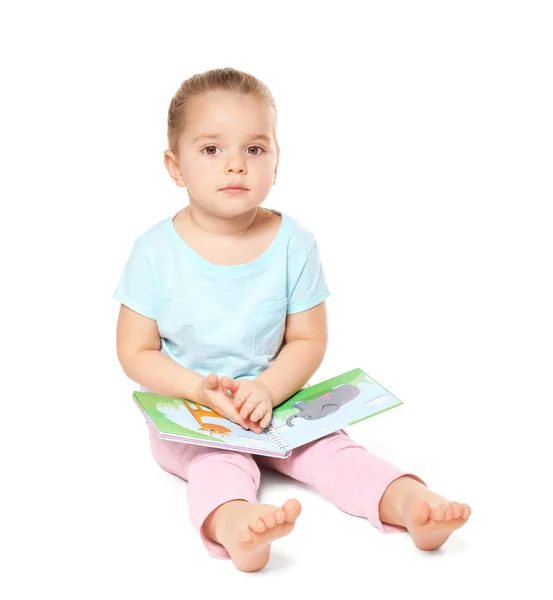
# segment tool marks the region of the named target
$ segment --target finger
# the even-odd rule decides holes
[[[237,423],[244,428],[244,429],[249,430],[251,429],[253,424],[250,423],[248,419],[244,419],[239,415],[237,415],[236,420]]]
[[[242,393],[239,392],[235,397],[234,399],[234,403],[238,410],[242,407],[246,400],[251,396],[252,392]]]
[[[268,411],[266,414],[260,422],[260,427],[263,429],[267,428],[272,418],[272,412]]]
[[[250,416],[250,420],[254,422],[257,422],[266,414],[267,410],[266,406],[264,404],[260,403],[252,412]]]
[[[257,407],[258,403],[253,395],[250,395],[244,403],[240,411],[240,413],[243,418],[249,418],[249,417],[253,410]]]
[[[239,388],[239,384],[235,380],[230,378],[226,376],[222,376],[224,377],[221,377],[221,383],[223,387],[227,389],[233,394],[237,392]]]
[[[225,416],[232,421],[236,423],[246,429],[250,429],[250,425],[249,420],[242,418],[238,410],[231,406],[229,411]]]
[[[206,385],[207,389],[215,389],[218,385],[219,381],[217,375],[213,373],[210,373],[206,378]]]
[[[250,419],[243,419],[238,413],[237,418],[237,422],[245,429],[250,430],[254,424],[253,424],[248,420]]]
[[[250,422],[250,428],[253,432],[257,433],[261,433],[262,431],[262,429],[258,423],[256,423]]]

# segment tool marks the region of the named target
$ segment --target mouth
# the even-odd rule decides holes
[[[234,195],[238,195],[246,193],[249,190],[246,188],[238,186],[231,186],[223,188],[220,191],[226,194]]]

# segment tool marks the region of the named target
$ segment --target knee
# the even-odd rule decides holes
[[[180,477],[184,477],[184,470],[185,462],[184,458],[187,444],[161,439],[150,429],[150,447],[152,455],[159,466],[165,471],[169,473]]]
[[[365,448],[353,440],[342,430],[340,430],[308,444],[301,449],[302,454],[297,456],[303,463],[308,464],[314,481],[321,480],[333,479],[337,473],[349,470],[352,463],[355,463],[361,452],[364,456],[368,451]]]
[[[342,450],[350,448],[361,448],[361,446],[351,439],[344,430],[339,430],[316,440],[308,444],[301,448],[301,451],[308,455],[321,457],[325,460],[330,457],[335,456],[336,453]]]
[[[217,470],[222,468],[231,470],[238,469],[250,475],[257,489],[260,483],[260,471],[258,466],[253,458],[250,454],[238,452],[213,449],[202,448],[203,452],[199,453],[191,462],[189,470],[191,477],[194,471],[200,469],[205,474],[206,470],[211,469]]]

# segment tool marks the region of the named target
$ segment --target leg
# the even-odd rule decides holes
[[[249,454],[161,440],[150,425],[150,443],[154,457],[162,469],[187,481],[190,518],[206,547],[215,556],[222,559],[232,559],[237,568],[244,571],[257,571],[265,566],[269,558],[271,541],[290,533],[301,510],[298,500],[289,500],[280,507],[256,503],[256,496],[260,481],[259,469]]]
[[[202,540],[210,553],[221,559],[230,559],[229,553],[222,545],[206,535],[204,521],[217,507],[233,500],[240,500],[255,503],[260,481],[259,470],[248,454],[232,453],[201,446],[163,440],[157,436],[152,426],[148,422],[151,450],[156,461],[162,469],[188,482],[187,495],[190,519],[194,527],[200,534]]]
[[[354,515],[365,517],[383,532],[410,531],[418,548],[429,545],[427,540],[422,540],[416,528],[423,524],[420,505],[414,505],[424,497],[435,502],[438,497],[443,503],[447,501],[428,490],[426,484],[414,474],[407,473],[370,453],[341,430],[294,450],[291,456],[285,460],[263,457],[255,458],[260,466],[274,469],[301,481],[311,484],[344,511]],[[433,543],[439,542],[438,537],[434,536]],[[453,514],[460,511],[457,506]],[[410,502],[403,502],[408,497]]]
[[[284,459],[256,456],[255,459],[259,466],[276,470],[297,480],[310,484],[342,510],[353,515],[367,518],[374,526],[385,532],[405,531],[405,528],[391,524],[383,523],[379,517],[378,505],[383,494],[390,483],[406,473],[402,470],[373,455],[350,438],[344,431],[340,430],[294,450],[289,458]]]

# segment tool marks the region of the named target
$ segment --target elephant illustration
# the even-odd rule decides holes
[[[319,420],[335,412],[343,405],[354,399],[360,394],[360,390],[355,386],[348,384],[344,384],[336,387],[331,391],[310,401],[300,401],[293,404],[292,408],[298,408],[299,412],[288,417],[286,421],[286,426],[293,427],[292,421],[297,418],[303,418],[309,420]]]

